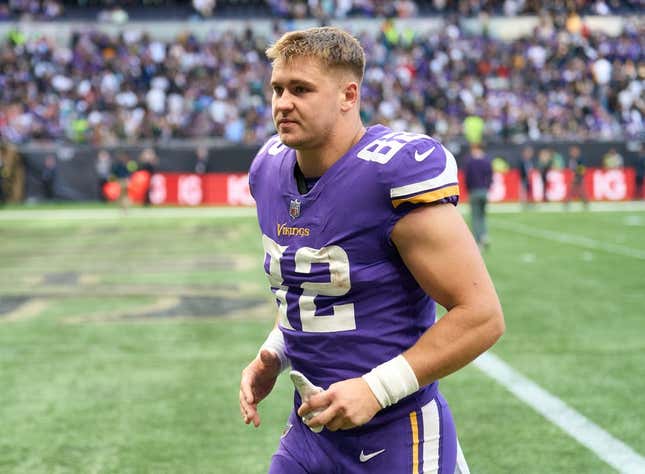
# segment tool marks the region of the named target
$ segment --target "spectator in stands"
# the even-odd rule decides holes
[[[5,197],[4,187],[5,177],[5,172],[6,174],[4,163],[2,156],[2,153],[0,153],[0,205],[1,207],[4,203],[6,198]]]
[[[470,207],[471,221],[471,228],[478,246],[482,251],[488,247],[490,243],[487,226],[486,217],[486,210],[488,199],[488,192],[492,182],[493,171],[491,158],[485,153],[480,143],[472,143],[470,147],[470,151],[466,158],[465,173],[466,187],[468,191]]]
[[[532,181],[531,183],[533,169],[535,168],[534,159],[534,148],[528,144],[522,149],[521,156],[521,160],[519,166],[520,183],[521,185],[520,194],[521,192],[520,198],[524,207],[530,206],[533,199]]]
[[[603,156],[603,166],[605,169],[609,169],[622,168],[624,165],[624,160],[622,156],[616,149],[612,147]]]
[[[635,190],[636,199],[640,200],[645,198],[644,194],[645,192],[645,156],[642,152],[637,155],[635,167],[636,179],[636,192]]]
[[[126,152],[119,152],[116,157],[116,161],[113,163],[111,172],[113,178],[119,183],[120,189],[118,200],[119,205],[124,212],[126,212],[130,206],[130,199],[128,193],[129,178],[131,174],[132,166],[130,166],[130,158]]]
[[[150,197],[151,187],[151,179],[158,167],[159,159],[154,149],[147,147],[140,153],[138,169],[147,173],[147,178],[145,182],[146,184],[144,194],[144,205],[148,207],[151,203]]]
[[[544,202],[548,202],[548,176],[553,164],[553,153],[551,149],[547,148],[542,148],[538,153],[538,160],[537,167],[539,172],[542,185],[542,197]]]
[[[115,24],[120,25],[127,23],[129,19],[129,15],[127,11],[121,6],[117,4],[109,5],[109,8],[100,11],[97,17],[97,21],[103,23],[111,23]]]
[[[56,0],[10,0],[7,9],[7,5],[0,6],[0,20],[4,17],[7,19],[11,18],[23,20],[49,20],[61,17],[64,12],[63,6],[61,2]]]
[[[199,145],[195,151],[196,159],[194,169],[195,173],[200,174],[205,174],[208,170],[209,152],[208,148],[204,145]]]
[[[107,150],[100,150],[97,156],[97,160],[95,166],[96,173],[97,177],[97,182],[99,199],[104,202],[107,200],[104,192],[104,188],[105,184],[109,181],[112,167],[112,160],[110,154]]]
[[[583,162],[581,154],[581,148],[577,145],[571,145],[568,150],[568,168],[572,173],[572,181],[570,190],[565,201],[565,206],[567,207],[572,199],[581,199],[585,207],[589,206],[584,183],[584,179],[586,168]]]
[[[210,18],[213,14],[213,12],[216,6],[216,0],[192,0],[192,4],[193,8],[197,11],[202,18]]]
[[[565,158],[557,149],[551,149],[551,164],[550,169],[558,170],[562,170],[566,168]]]
[[[43,196],[45,200],[52,200],[56,198],[57,163],[56,157],[53,155],[47,155],[44,162],[44,167],[40,175],[43,192]]]
[[[25,190],[25,169],[22,157],[15,145],[0,142],[0,185],[4,201],[9,202],[22,202]]]

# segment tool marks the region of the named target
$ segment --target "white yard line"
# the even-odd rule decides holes
[[[531,237],[536,237],[561,243],[569,244],[594,250],[598,250],[613,254],[645,260],[645,251],[628,247],[595,240],[587,237],[573,235],[561,232],[553,231],[525,225],[517,223],[506,223],[499,221],[493,221],[490,225],[504,230]]]
[[[474,365],[503,386],[517,397],[590,450],[605,462],[621,473],[630,474],[640,474],[645,473],[645,458],[630,447],[607,432],[559,399],[516,371],[492,353],[485,353],[474,361]]]
[[[16,220],[21,221],[33,221],[46,220],[50,221],[81,220],[118,220],[158,218],[240,218],[252,217],[256,215],[256,208],[246,207],[206,207],[184,208],[159,207],[155,208],[134,208],[125,213],[118,209],[111,208],[83,209],[69,209],[35,210],[23,209],[0,210],[0,221]]]
[[[594,213],[603,212],[645,212],[645,201],[604,202],[599,201],[590,203],[588,207],[584,207],[582,203],[578,202],[573,202],[567,207],[561,202],[538,203],[534,204],[528,209],[520,203],[489,203],[487,210],[493,214],[499,213],[503,214],[514,213],[563,213],[590,212]],[[458,206],[463,209],[468,209],[468,204]]]

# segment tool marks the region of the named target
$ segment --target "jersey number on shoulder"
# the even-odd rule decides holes
[[[427,135],[404,132],[392,132],[377,139],[368,144],[357,153],[357,157],[364,160],[377,162],[383,164],[387,163],[408,143],[415,140],[426,139],[430,139]]]
[[[299,298],[299,315],[303,332],[329,332],[346,331],[356,329],[354,305],[350,304],[332,305],[332,314],[316,315],[315,297],[320,296],[343,296],[351,289],[349,260],[346,252],[339,246],[332,245],[317,249],[306,247],[300,247],[295,254],[295,271],[304,274],[311,274],[312,263],[329,264],[329,281],[323,282],[303,281],[300,286],[303,291]],[[294,329],[290,323],[287,314],[287,293],[289,289],[284,283],[282,275],[281,266],[287,246],[280,245],[264,234],[262,238],[265,251],[270,258],[268,278],[272,288],[278,301],[280,321],[280,325],[288,329]]]
[[[278,136],[274,136],[267,141],[257,154],[259,154],[265,151],[270,155],[274,156],[283,151],[286,147],[280,140]]]

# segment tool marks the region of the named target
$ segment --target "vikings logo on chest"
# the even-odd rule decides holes
[[[290,201],[289,210],[289,216],[293,219],[297,219],[300,215],[300,210],[301,202],[297,199],[293,199]]]
[[[310,229],[306,227],[291,227],[284,223],[280,224],[279,222],[276,226],[276,232],[278,236],[287,236],[308,237],[310,234]]]
[[[278,236],[289,236],[306,237],[310,235],[310,229],[305,227],[292,227],[286,223],[278,223],[276,230]],[[294,220],[300,216],[301,212],[301,201],[297,199],[291,199],[289,206],[289,215],[292,220]]]

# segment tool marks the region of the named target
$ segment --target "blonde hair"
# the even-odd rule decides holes
[[[365,63],[365,53],[358,40],[348,33],[336,27],[315,27],[302,30],[298,30],[286,33],[266,50],[266,56],[274,64],[280,61],[289,62],[295,58],[306,57],[316,58],[330,68],[347,70],[352,73],[360,84],[363,78]]]

